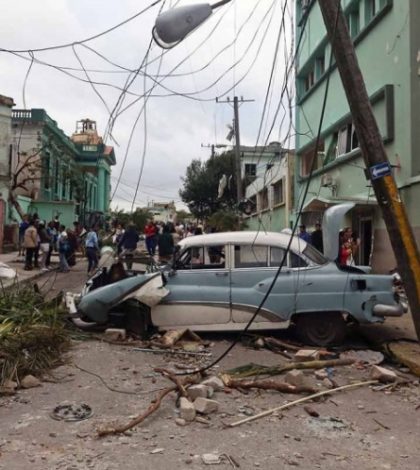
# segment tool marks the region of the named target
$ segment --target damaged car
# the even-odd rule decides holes
[[[81,297],[67,296],[68,305],[77,324],[82,327],[91,323],[104,325],[121,322],[128,328],[142,335],[154,328],[161,330],[188,328],[194,331],[242,331],[270,290],[269,294],[250,327],[250,331],[282,329],[294,324],[299,337],[304,343],[322,346],[341,343],[344,339],[348,322],[367,323],[383,322],[387,316],[400,316],[408,310],[396,290],[393,276],[370,274],[368,269],[351,266],[340,266],[334,261],[338,241],[325,232],[324,255],[303,240],[285,233],[243,231],[201,235],[185,238],[178,245],[172,262],[156,272],[126,275],[120,263],[112,266],[94,279]],[[331,224],[345,209],[336,207],[330,219],[326,213],[326,224]]]

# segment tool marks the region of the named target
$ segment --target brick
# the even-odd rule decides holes
[[[105,338],[109,341],[116,341],[125,340],[126,336],[126,329],[109,328],[105,330],[104,334]]]
[[[196,410],[194,404],[191,402],[185,397],[181,397],[180,400],[179,408],[180,414],[180,418],[188,422],[190,422],[194,420],[196,415]]]
[[[371,378],[374,380],[378,380],[383,383],[391,383],[396,381],[398,377],[396,373],[393,371],[386,368],[375,365],[371,367]]]

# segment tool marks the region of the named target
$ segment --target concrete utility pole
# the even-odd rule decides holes
[[[404,205],[399,194],[398,188],[391,172],[391,168],[373,111],[371,106],[366,88],[346,22],[339,0],[318,0],[337,65],[350,108],[359,143],[377,200],[382,212],[397,263],[398,270],[402,278],[408,299],[417,336],[420,340],[420,255],[407,215]]]
[[[234,125],[235,147],[235,166],[237,194],[237,201],[238,205],[242,201],[243,197],[241,170],[240,141],[239,118],[239,103],[246,103],[256,101],[254,100],[246,100],[241,97],[240,100],[236,95],[233,100],[234,114]],[[216,103],[226,103],[231,104],[233,101],[228,98],[224,102],[216,98]]]
[[[210,148],[211,150],[211,158],[214,158],[216,154],[215,151],[216,148],[224,148],[228,147],[228,145],[222,144],[208,144],[206,145],[202,143],[201,146],[203,148]]]

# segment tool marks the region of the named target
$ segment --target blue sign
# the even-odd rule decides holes
[[[383,162],[370,167],[370,171],[371,179],[374,180],[378,179],[391,174],[391,167],[389,163],[390,162]]]

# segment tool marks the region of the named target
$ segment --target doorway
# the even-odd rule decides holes
[[[370,265],[372,249],[372,224],[372,217],[361,217],[359,223],[360,242],[359,259],[359,264],[366,266]]]

